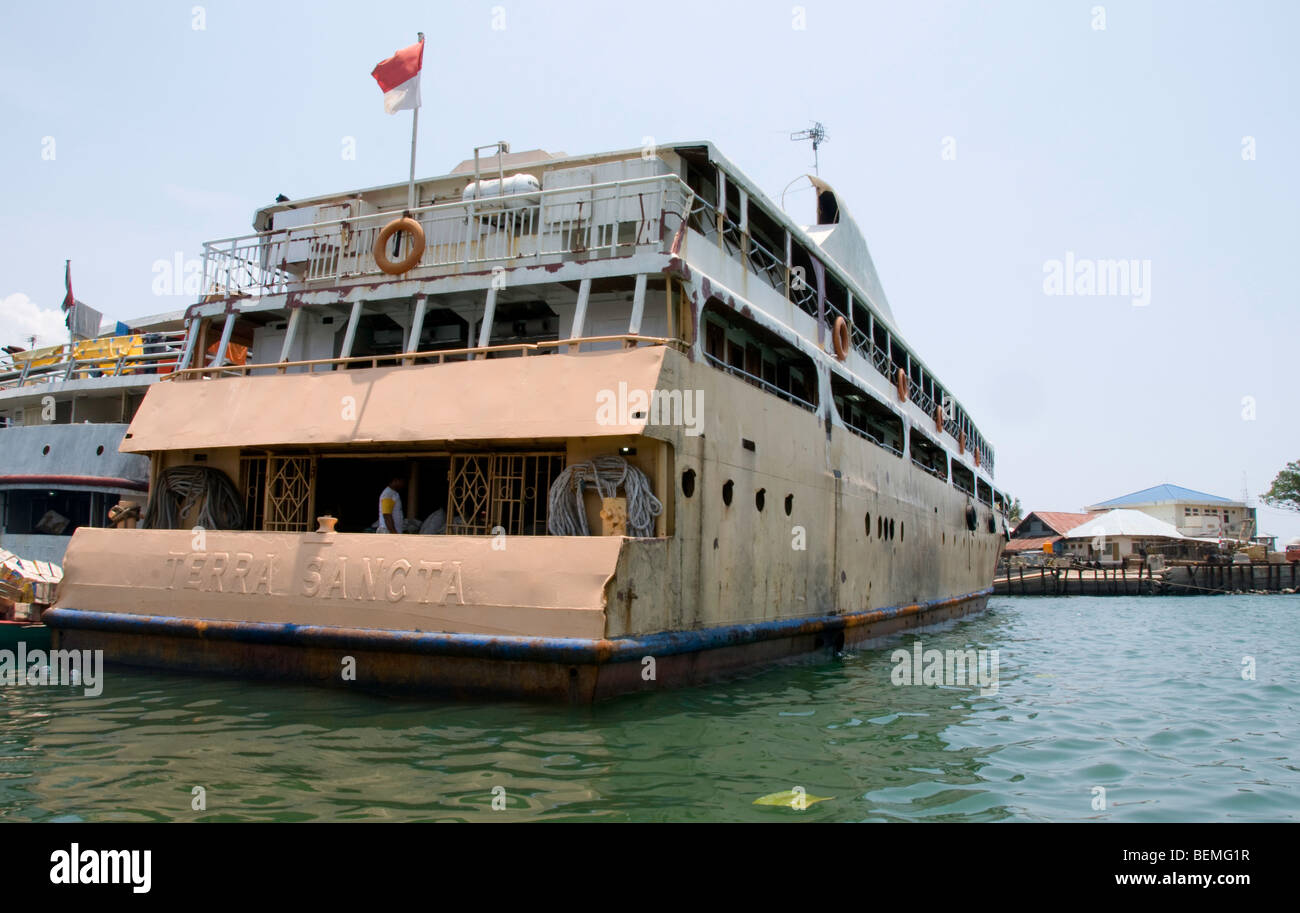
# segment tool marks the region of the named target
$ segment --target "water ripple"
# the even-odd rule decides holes
[[[0,687],[0,819],[62,821],[265,820],[821,820],[832,821],[965,820],[1300,820],[1300,767],[1292,755],[1300,730],[1300,685],[1294,658],[1300,650],[1299,598],[1275,597],[1001,599],[976,618],[854,649],[853,654],[782,668],[712,687],[634,696],[592,708],[392,700],[341,691],[112,670],[96,699],[73,688]],[[998,649],[1000,677],[996,694],[961,685],[900,687],[891,684],[891,652],[919,637],[927,649]],[[797,788],[827,800],[802,809],[753,805],[756,798]],[[206,808],[195,809],[195,787],[202,787]],[[1256,677],[1242,678],[1252,659]]]

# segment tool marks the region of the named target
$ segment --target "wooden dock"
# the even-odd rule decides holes
[[[1171,566],[1153,573],[1148,568],[1107,567],[1103,568],[1063,567],[1012,568],[994,579],[994,594],[1018,596],[1104,596],[1197,595],[1235,593],[1272,593],[1295,594],[1300,583],[1300,565],[1295,562],[1284,564],[1258,562],[1249,564],[1211,564],[1205,563]]]

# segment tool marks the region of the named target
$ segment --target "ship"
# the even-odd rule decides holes
[[[254,213],[253,232],[204,244],[202,296],[187,309],[177,368],[149,389],[122,437],[120,452],[149,459],[150,499],[138,528],[78,528],[70,539],[56,605],[44,614],[58,648],[103,650],[109,664],[469,697],[517,697],[586,703],[626,693],[700,684],[791,661],[825,658],[875,639],[981,611],[1007,532],[1007,497],[994,486],[995,453],[960,401],[901,336],[861,231],[833,186],[815,174],[812,224],[797,222],[706,140],[580,156],[493,146],[434,178],[271,204]],[[248,344],[241,364],[225,357],[234,339]],[[391,512],[395,483],[406,522]]]
[[[120,504],[143,507],[148,493],[149,459],[143,455],[119,452],[125,433],[148,388],[175,369],[184,337],[183,312],[142,317],[132,326],[117,325],[95,337],[35,348],[6,347],[0,361],[0,546],[28,560],[58,565],[75,530],[84,526],[110,526],[109,513]]]

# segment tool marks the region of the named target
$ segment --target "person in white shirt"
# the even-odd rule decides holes
[[[401,493],[407,485],[405,479],[394,476],[380,495],[379,522],[377,532],[399,534],[403,532],[404,518]]]

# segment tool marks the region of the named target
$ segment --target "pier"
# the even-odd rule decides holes
[[[1121,565],[1097,568],[1074,566],[1013,567],[1000,572],[994,582],[994,595],[1023,596],[1094,596],[1199,595],[1237,593],[1272,593],[1295,594],[1300,583],[1300,564],[1290,562],[1285,564],[1260,562],[1234,564],[1201,562],[1166,567],[1154,572],[1146,567],[1131,568]]]

